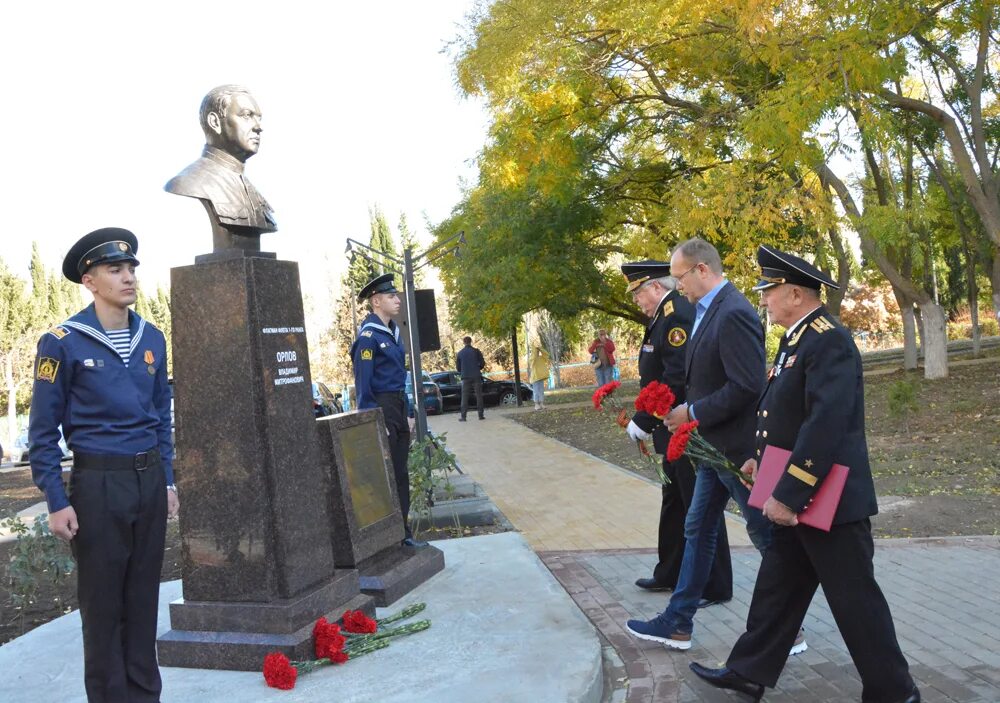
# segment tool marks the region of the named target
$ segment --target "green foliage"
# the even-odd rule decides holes
[[[16,515],[0,521],[0,527],[8,528],[17,539],[12,548],[7,571],[12,604],[22,612],[22,633],[24,628],[23,613],[27,607],[37,604],[41,586],[47,583],[56,586],[74,571],[75,563],[65,542],[57,538],[50,532],[46,513],[37,517],[30,528]]]
[[[903,379],[890,384],[887,398],[889,415],[894,419],[902,421],[909,432],[909,417],[919,410],[918,395],[919,384],[914,381]]]
[[[408,458],[408,466],[411,494],[410,513],[414,516],[412,528],[417,532],[417,526],[424,520],[430,523],[430,510],[435,492],[443,489],[446,495],[451,495],[452,489],[448,475],[457,470],[455,456],[446,448],[446,432],[411,444]]]

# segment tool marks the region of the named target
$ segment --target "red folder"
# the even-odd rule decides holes
[[[798,516],[799,523],[829,532],[846,483],[849,468],[839,464],[834,464],[813,497],[812,501]],[[792,452],[769,444],[761,457],[757,476],[748,501],[750,506],[761,509],[766,501],[772,494],[779,480],[786,470]]]

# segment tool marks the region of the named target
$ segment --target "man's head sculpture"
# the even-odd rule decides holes
[[[224,85],[212,89],[203,99],[200,109],[200,123],[205,135],[207,144],[225,151],[242,161],[257,153],[260,144],[261,124],[261,113],[256,101],[245,87],[237,85]]]

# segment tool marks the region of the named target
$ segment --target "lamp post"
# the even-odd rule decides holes
[[[415,256],[411,247],[404,248],[402,260],[393,256],[352,239],[348,237],[346,253],[353,255],[360,255],[376,265],[390,272],[403,277],[406,302],[405,320],[407,325],[410,351],[410,369],[414,398],[414,413],[417,436],[415,440],[420,441],[426,436],[427,428],[426,411],[423,400],[423,390],[420,343],[415,297],[414,272],[432,263],[443,256],[452,253],[459,255],[459,247],[466,242],[463,231]],[[366,252],[376,255],[397,265],[401,270],[389,267]],[[438,252],[435,256],[428,258],[433,252]],[[447,246],[457,240],[453,246]]]

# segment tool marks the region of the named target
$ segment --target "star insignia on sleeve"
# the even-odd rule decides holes
[[[806,460],[804,463],[807,468],[811,468],[813,465],[813,461],[811,460]]]

